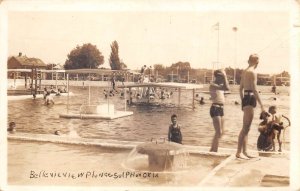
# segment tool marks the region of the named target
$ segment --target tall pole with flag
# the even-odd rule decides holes
[[[233,81],[234,86],[236,83],[236,73],[237,59],[237,33],[238,29],[237,27],[233,27],[232,30],[234,31],[235,35],[235,43],[234,58],[234,68]]]
[[[218,22],[212,26],[213,31],[214,30],[217,30],[217,61],[216,63],[218,68],[219,60],[219,46],[220,42],[219,44],[220,37],[219,39],[220,33],[219,35],[220,23]],[[215,67],[215,62],[213,62],[212,77],[212,82],[214,78],[214,77],[213,75]]]

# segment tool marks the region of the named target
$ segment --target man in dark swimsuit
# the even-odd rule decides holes
[[[242,102],[242,109],[244,113],[243,118],[243,126],[240,132],[238,140],[238,146],[236,154],[237,159],[238,158],[243,158],[241,155],[242,152],[244,156],[248,158],[254,158],[248,154],[247,151],[248,132],[249,132],[254,115],[254,109],[256,106],[256,102],[258,102],[261,107],[261,111],[264,112],[264,108],[261,101],[259,94],[257,90],[257,76],[255,72],[254,71],[259,63],[259,59],[258,55],[254,54],[253,54],[249,56],[248,64],[250,65],[243,71],[241,78],[240,87],[239,92],[240,90],[240,95]]]
[[[244,96],[242,100],[242,108],[246,106],[251,106],[255,108],[256,106],[256,99],[253,92],[251,91],[253,90],[244,90]]]

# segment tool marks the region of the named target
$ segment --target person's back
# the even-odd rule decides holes
[[[254,73],[254,69],[251,67],[249,67],[243,71],[241,77],[241,81],[240,86],[242,86],[244,90],[250,90],[254,91],[255,89],[256,88],[252,85],[255,83],[255,85],[257,81],[256,78],[256,74]]]

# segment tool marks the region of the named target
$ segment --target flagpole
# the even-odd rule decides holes
[[[236,85],[236,74],[237,60],[237,32],[238,28],[237,27],[233,27],[233,30],[235,34],[235,41],[234,56],[234,69],[233,84]]]
[[[217,39],[217,60],[216,65],[217,65],[216,67],[218,67],[219,61],[219,46],[220,42],[219,44],[220,39],[219,28],[220,26],[218,25],[220,25],[218,21],[214,26],[214,29],[217,30],[218,30]],[[215,67],[215,63],[216,62],[213,62],[212,77],[212,81],[214,80],[214,76],[213,75]]]
[[[219,26],[220,28],[219,23],[218,21],[218,29],[217,27],[218,33],[217,46],[217,67],[219,67],[219,48],[220,44],[219,46],[220,42],[219,43],[220,40],[220,36],[219,38],[220,34],[219,33],[220,29]]]

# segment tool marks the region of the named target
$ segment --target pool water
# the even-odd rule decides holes
[[[210,105],[209,94],[200,94],[207,104],[201,105],[196,103],[196,109],[192,109],[191,92],[185,91],[181,92],[181,106],[176,108],[178,92],[174,90],[172,99],[161,100],[159,105],[149,106],[127,106],[127,110],[133,111],[134,115],[113,120],[91,119],[71,119],[59,118],[59,113],[66,113],[67,96],[54,97],[55,106],[45,106],[42,99],[13,100],[8,102],[8,121],[15,121],[17,125],[17,132],[21,132],[37,134],[53,134],[55,130],[59,130],[64,134],[70,134],[85,138],[96,139],[108,139],[145,142],[153,138],[167,137],[168,128],[171,114],[177,114],[183,137],[183,145],[210,146],[214,134],[214,130],[209,112]],[[178,175],[168,174],[159,175],[159,178],[138,178],[132,181],[122,178],[116,180],[112,178],[92,179],[94,178],[72,180],[68,179],[52,179],[46,178],[30,179],[30,170],[40,172],[41,170],[77,172],[94,170],[98,171],[122,172],[126,171],[121,164],[131,151],[125,150],[111,151],[103,148],[47,143],[41,143],[21,141],[8,141],[8,184],[21,184],[40,185],[49,184],[53,181],[60,185],[120,185],[124,186],[129,185],[193,185],[200,182],[202,177],[198,175],[200,168],[206,173],[219,163],[214,160],[203,160],[199,155],[191,160],[196,167]],[[226,96],[225,113],[225,133],[220,141],[219,146],[225,148],[236,148],[238,135],[242,125],[242,119],[243,113],[240,105],[235,105],[234,101],[240,101],[239,94],[230,94]],[[271,105],[277,105],[279,112],[289,117],[290,100],[289,94],[276,95],[276,100],[271,99],[275,95],[267,94],[260,95],[266,109]],[[92,87],[91,92],[91,104],[113,103],[118,110],[124,110],[124,104],[125,100],[116,95],[108,100],[104,98],[102,87]],[[81,104],[88,102],[88,88],[71,87],[70,91],[76,95],[69,97],[70,112],[78,112]],[[256,150],[256,143],[259,133],[257,129],[259,122],[259,108],[257,108],[249,135],[248,148]],[[289,150],[289,128],[286,129],[283,149]],[[269,91],[270,87],[258,87],[263,92]],[[282,87],[282,92],[289,92],[288,87]]]

